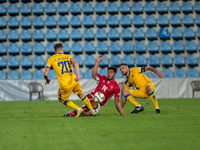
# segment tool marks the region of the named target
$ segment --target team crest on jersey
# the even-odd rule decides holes
[[[132,73],[131,77],[133,78],[134,76]]]

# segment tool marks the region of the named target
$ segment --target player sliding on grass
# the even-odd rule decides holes
[[[98,56],[97,60],[92,71],[92,76],[95,80],[99,82],[97,86],[94,91],[86,95],[91,102],[97,114],[100,110],[100,107],[106,105],[107,101],[114,95],[115,99],[115,104],[116,108],[120,114],[121,115],[127,115],[125,114],[124,114],[119,102],[120,92],[120,87],[114,78],[115,78],[117,70],[117,68],[113,66],[111,66],[107,68],[108,72],[107,73],[107,77],[103,75],[99,75],[98,73],[98,69],[100,61],[102,60],[103,56],[99,55],[101,56]],[[105,100],[101,103],[97,103],[93,100],[95,92],[100,92],[104,94],[105,96]],[[72,111],[64,115],[66,117],[71,116],[69,117],[73,117],[76,113],[76,111]],[[91,115],[90,111],[86,111],[89,110],[85,107],[82,108],[85,110],[85,116],[89,116]]]
[[[90,111],[92,115],[96,115],[96,113],[93,109],[91,104],[89,100],[82,92],[83,91],[80,85],[79,80],[79,65],[75,59],[71,56],[69,55],[63,54],[63,48],[64,46],[60,43],[56,43],[54,47],[54,51],[56,54],[52,56],[48,59],[44,74],[44,78],[46,79],[46,83],[44,84],[49,84],[50,82],[50,78],[49,80],[48,74],[52,66],[55,71],[59,84],[60,82],[60,87],[58,93],[58,97],[59,101],[63,103],[65,105],[77,111],[77,113],[76,117],[79,117],[83,110],[80,106],[80,108],[75,104],[71,101],[69,99],[70,95],[72,91],[76,94],[77,94],[79,98],[80,98]],[[75,75],[72,70],[72,66],[73,64],[77,75],[75,77]]]
[[[122,105],[121,104],[122,110],[124,107],[127,99],[134,105],[136,106],[135,110],[134,110],[130,113],[137,113],[143,111],[144,111],[144,107],[139,104],[136,100],[135,97],[138,98],[147,98],[149,97],[154,105],[155,109],[157,113],[161,113],[161,112],[158,105],[157,99],[155,93],[155,87],[153,83],[147,76],[143,74],[143,72],[148,71],[152,71],[157,74],[160,78],[164,78],[165,76],[166,75],[162,73],[157,71],[155,68],[151,67],[140,67],[134,68],[130,70],[129,69],[128,65],[126,63],[122,63],[120,66],[120,70],[123,75],[126,75],[126,77],[124,85],[125,89],[123,92]],[[131,85],[132,87],[136,87],[138,90],[130,90]]]

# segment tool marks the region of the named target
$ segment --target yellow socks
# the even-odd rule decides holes
[[[75,110],[78,110],[79,107],[71,101],[70,100],[67,100],[63,101],[63,104]]]
[[[86,105],[89,110],[93,110],[93,108],[89,99],[85,96],[84,95],[81,99],[85,105]]]
[[[149,97],[151,100],[156,110],[156,108],[159,108],[158,105],[157,99],[155,94],[153,90],[149,95]]]
[[[136,106],[140,105],[136,100],[131,94],[128,94],[124,96],[126,99],[134,105]]]

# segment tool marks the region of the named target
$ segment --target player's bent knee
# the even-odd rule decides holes
[[[151,93],[152,91],[152,87],[150,86],[148,86],[146,87],[147,93]]]
[[[64,102],[64,100],[60,98],[57,99],[62,103]]]
[[[128,95],[126,94],[131,94],[128,90],[124,90],[123,92],[123,96]]]

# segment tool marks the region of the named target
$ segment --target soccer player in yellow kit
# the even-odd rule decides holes
[[[65,105],[75,110],[77,110],[77,114],[76,117],[79,117],[83,110],[81,107],[79,107],[71,101],[69,99],[70,95],[72,91],[76,94],[77,94],[79,98],[80,98],[90,111],[92,115],[96,115],[96,113],[93,109],[89,99],[81,92],[83,91],[82,89],[79,82],[79,65],[75,59],[71,56],[69,55],[63,54],[63,48],[64,46],[60,43],[56,43],[54,47],[54,51],[56,54],[52,56],[48,59],[44,74],[44,78],[46,79],[46,83],[44,84],[49,84],[50,82],[50,78],[49,80],[48,74],[52,66],[55,72],[59,83],[60,83],[60,87],[58,93],[58,97],[59,101],[63,103]],[[75,75],[72,70],[72,66],[73,64],[77,75],[75,77]]]
[[[120,70],[123,75],[126,75],[126,77],[124,85],[125,90],[123,91],[123,95],[121,108],[123,109],[126,102],[126,100],[127,100],[137,107],[130,113],[137,113],[143,111],[144,111],[144,107],[139,104],[136,100],[135,97],[138,98],[147,98],[149,97],[154,105],[155,109],[157,113],[161,113],[161,112],[158,105],[157,99],[155,93],[155,87],[153,83],[147,76],[142,73],[145,71],[152,71],[157,74],[160,78],[164,78],[165,76],[166,75],[162,73],[157,71],[155,68],[151,67],[137,67],[130,70],[129,69],[128,65],[126,63],[122,63],[120,66]],[[133,87],[135,87],[139,90],[130,90],[131,85]]]

